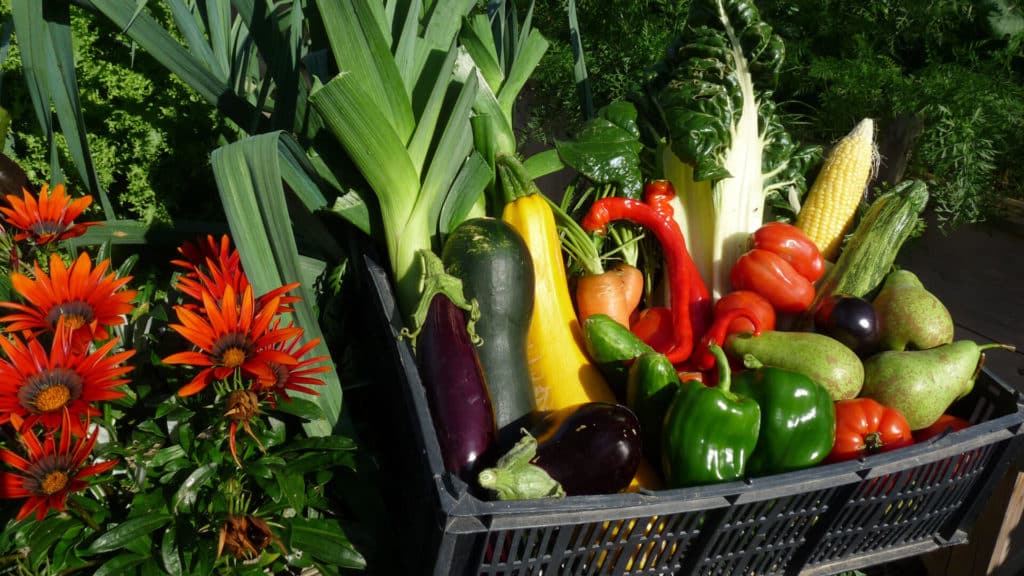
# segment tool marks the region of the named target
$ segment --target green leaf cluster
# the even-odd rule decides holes
[[[195,200],[215,187],[209,168],[208,150],[215,145],[218,135],[227,130],[212,108],[175,76],[166,75],[154,59],[118,35],[109,22],[89,11],[72,10],[70,22],[82,114],[96,176],[118,215],[148,223],[170,224],[174,218],[212,219],[223,216],[217,206]],[[4,61],[0,62],[0,104],[12,117],[11,135],[0,146],[25,169],[34,184],[59,181],[61,176],[53,173],[46,135],[41,133],[24,77],[17,31],[13,31]],[[62,167],[74,164],[63,132],[55,134]],[[72,189],[84,190],[87,177],[74,170],[63,175]],[[0,22],[10,22],[12,15],[8,3],[0,7]],[[169,22],[170,15],[162,3],[153,3],[159,17]]]
[[[795,128],[800,136],[826,145],[836,140],[862,117],[878,118],[883,139],[889,126],[919,123],[920,135],[907,151],[911,158],[905,176],[928,180],[936,213],[946,229],[997,216],[1002,197],[1024,197],[1024,174],[1018,160],[1024,152],[1024,141],[1018,136],[1024,129],[1024,23],[1021,3],[1013,0],[989,0],[982,2],[930,2],[923,0],[889,0],[873,2],[799,0],[789,1],[761,0],[758,6],[787,42],[787,61],[781,72],[778,98],[807,113],[809,121]]]

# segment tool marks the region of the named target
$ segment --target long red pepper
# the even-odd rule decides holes
[[[710,293],[691,256],[688,251],[681,261],[688,269],[688,276],[690,283],[689,301],[691,329],[694,335],[694,340],[698,341],[706,331],[712,322],[713,310],[713,304]],[[674,210],[670,202],[676,195],[673,185],[667,180],[655,180],[648,183],[645,187],[645,202],[660,213],[674,220]]]
[[[708,371],[715,367],[716,359],[708,348],[709,344],[713,343],[719,346],[724,346],[725,340],[730,333],[728,329],[733,320],[741,317],[745,318],[752,323],[755,335],[759,335],[762,329],[761,322],[758,316],[752,311],[741,308],[736,308],[721,312],[715,318],[709,329],[700,340],[700,346],[693,356],[692,361],[693,367],[702,372]]]
[[[627,220],[650,230],[662,246],[671,289],[670,302],[673,317],[674,337],[675,345],[666,355],[673,364],[685,362],[692,353],[694,341],[701,336],[694,334],[691,323],[691,309],[690,305],[692,264],[683,235],[678,225],[670,216],[641,201],[618,197],[597,199],[581,223],[584,230],[604,234],[608,223],[619,220]]]

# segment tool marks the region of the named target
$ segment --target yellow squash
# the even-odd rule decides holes
[[[569,292],[559,237],[553,214],[547,200],[537,192],[518,197],[505,205],[501,218],[518,231],[528,246],[533,262],[535,277],[535,294],[534,307],[527,334],[527,352],[531,377],[538,410],[554,410],[586,402],[596,401],[615,402],[615,397],[603,376],[586,355],[582,333]]]

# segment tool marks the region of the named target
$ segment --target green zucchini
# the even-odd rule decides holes
[[[843,247],[837,262],[825,274],[818,284],[815,299],[807,310],[811,315],[823,301],[837,294],[859,297],[867,297],[877,289],[891,270],[899,250],[912,233],[928,201],[929,193],[924,182],[917,180],[907,180],[898,184],[891,190],[877,197],[870,206]]]
[[[534,303],[534,275],[531,257],[525,241],[511,225],[495,218],[472,218],[459,224],[445,240],[441,256],[447,272],[461,280],[466,298],[477,300],[480,316],[475,325],[476,334],[483,340],[476,349],[490,395],[500,436],[505,428],[514,427],[518,433],[519,421],[536,407],[527,358],[527,333]]]

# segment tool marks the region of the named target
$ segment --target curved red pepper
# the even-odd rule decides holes
[[[695,338],[691,323],[691,274],[692,264],[683,235],[678,225],[673,219],[645,202],[619,197],[608,197],[596,200],[581,223],[584,230],[603,234],[609,223],[618,220],[627,220],[650,230],[662,246],[671,292],[670,306],[673,318],[674,346],[666,355],[673,364],[681,363],[687,360],[691,355]]]
[[[745,318],[753,325],[754,335],[760,335],[762,329],[761,318],[753,311],[742,308],[727,309],[715,316],[714,322],[703,337],[700,345],[693,359],[694,368],[703,372],[710,370],[716,366],[716,359],[709,349],[710,344],[722,345],[729,333],[729,325],[738,318]]]
[[[711,295],[692,258],[688,252],[682,261],[688,268],[688,276],[690,280],[690,287],[689,300],[691,329],[694,335],[694,341],[699,340],[708,328],[712,321],[713,311]],[[645,202],[660,213],[670,218],[674,218],[674,210],[670,202],[676,195],[673,185],[667,180],[655,180],[648,183],[645,187]]]

